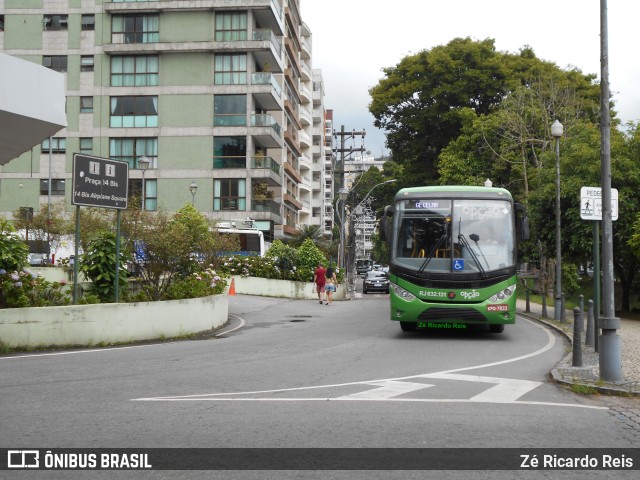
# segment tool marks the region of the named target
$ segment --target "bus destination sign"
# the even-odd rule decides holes
[[[126,209],[128,193],[128,163],[103,158],[79,154],[75,153],[73,159],[72,205],[119,209]]]

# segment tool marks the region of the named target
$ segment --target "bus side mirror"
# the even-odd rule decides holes
[[[380,230],[379,236],[380,240],[386,242],[390,242],[392,238],[392,229],[394,210],[394,206],[385,206],[384,213],[380,220]]]
[[[515,203],[515,209],[517,217],[517,223],[521,240],[529,240],[530,236],[530,230],[529,221],[528,217],[526,213],[526,209],[523,204]]]

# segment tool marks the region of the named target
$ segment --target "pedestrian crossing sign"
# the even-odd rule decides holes
[[[602,220],[602,189],[599,187],[582,187],[580,194],[580,215],[582,220],[594,220],[598,221]],[[611,216],[613,221],[617,220],[618,216],[618,190],[612,187],[611,192]]]

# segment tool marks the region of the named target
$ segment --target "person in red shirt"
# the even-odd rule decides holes
[[[321,305],[323,302],[323,296],[325,288],[326,278],[326,271],[324,268],[322,263],[319,263],[318,268],[314,272],[314,282],[316,286],[319,302]]]

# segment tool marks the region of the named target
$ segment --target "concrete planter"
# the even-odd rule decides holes
[[[51,307],[6,309],[0,310],[0,341],[9,346],[31,347],[55,345],[93,345],[103,342],[107,343],[130,342],[180,336],[214,329],[226,324],[228,316],[228,295],[215,295],[193,299],[156,302],[106,304]]]
[[[282,280],[276,280],[257,277],[252,277],[234,276],[233,278],[236,293],[241,294],[264,296],[282,298],[305,299],[312,299],[317,298],[317,293],[315,293],[315,285],[310,282],[301,282]],[[347,299],[345,284],[340,284],[333,296],[333,300],[343,300]]]

